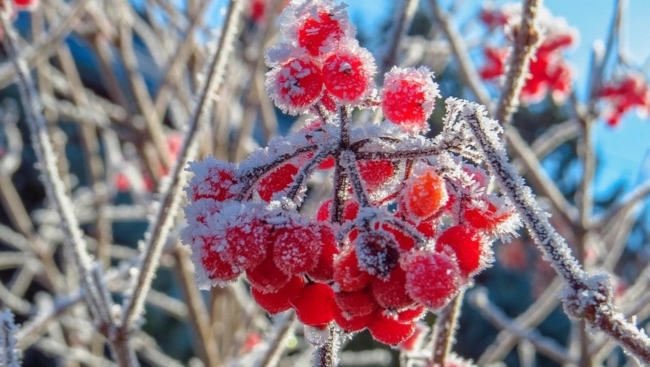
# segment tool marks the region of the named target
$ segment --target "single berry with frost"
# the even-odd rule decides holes
[[[416,133],[428,129],[427,121],[434,108],[435,99],[440,96],[437,84],[432,81],[433,73],[424,67],[418,68],[407,68],[405,69],[394,67],[385,76],[384,85],[381,94],[381,107],[385,117],[390,121],[398,125],[408,132]]]
[[[336,100],[342,103],[349,104],[357,104],[363,98],[369,94],[372,88],[374,74],[376,73],[376,67],[372,55],[365,49],[355,45],[355,46],[338,49],[323,61],[323,79],[325,87],[331,96]]]
[[[459,272],[458,265],[448,256],[444,254],[431,252],[418,252],[411,255],[404,264],[404,268],[408,270],[406,277],[406,290],[409,296],[421,304],[432,309],[438,309],[446,305],[457,292],[459,288]]]
[[[317,63],[305,57],[290,60],[281,66],[273,69],[267,73],[266,87],[269,94],[277,106],[284,111],[292,114],[296,114],[305,110],[317,101],[321,95],[323,84],[323,76]]]

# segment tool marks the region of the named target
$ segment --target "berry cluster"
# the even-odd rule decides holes
[[[600,97],[613,107],[607,112],[606,121],[611,126],[618,126],[623,115],[633,108],[637,108],[646,114],[650,114],[650,89],[647,81],[643,75],[639,73],[627,73],[620,78],[604,85],[597,94]]]
[[[272,140],[267,148],[259,149],[238,165],[222,162],[210,157],[189,166],[194,175],[187,190],[190,203],[185,210],[188,225],[182,237],[192,248],[200,284],[205,287],[226,284],[245,274],[256,302],[272,315],[293,308],[303,324],[322,329],[332,323],[349,333],[367,328],[376,340],[394,346],[414,335],[417,321],[427,309],[436,310],[446,305],[492,259],[491,242],[497,237],[511,232],[518,220],[512,208],[502,197],[486,192],[489,179],[485,171],[455,154],[448,135],[442,134],[436,140],[423,137],[439,91],[428,69],[393,69],[384,76],[384,87],[378,92],[373,89],[375,66],[372,55],[358,45],[343,6],[327,0],[305,2],[293,1],[282,14],[284,42],[267,53],[267,62],[272,69],[267,75],[267,89],[277,106],[290,113],[312,113],[312,118],[305,127],[289,136]],[[329,170],[334,187],[331,198],[324,200],[313,215],[302,208],[309,178],[318,170]],[[381,109],[387,121],[352,127],[352,109]],[[454,144],[471,154],[471,143]]]
[[[524,103],[535,103],[543,99],[550,90],[553,100],[560,101],[565,100],[571,91],[572,70],[562,56],[563,51],[577,43],[577,32],[566,25],[563,19],[554,17],[544,9],[540,17],[541,25],[545,32],[543,41],[537,50],[529,65],[529,77],[521,91],[521,98]],[[479,18],[487,27],[493,29],[499,27],[505,30],[510,38],[516,38],[517,27],[520,21],[520,7],[514,7],[509,5],[500,9],[484,8]],[[481,77],[485,80],[492,80],[504,74],[509,52],[508,47],[485,46],[483,51],[487,62],[479,71]]]

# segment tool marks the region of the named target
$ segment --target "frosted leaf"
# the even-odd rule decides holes
[[[306,341],[312,345],[316,347],[322,346],[327,343],[330,337],[330,326],[320,327],[314,326],[304,325],[304,336]]]

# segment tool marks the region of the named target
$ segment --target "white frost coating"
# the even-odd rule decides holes
[[[14,316],[9,309],[3,309],[0,313],[0,366],[7,367],[17,367],[21,366],[20,353],[19,349],[15,346],[17,341],[15,335],[17,328],[14,322]]]
[[[304,328],[304,336],[307,341],[313,346],[318,347],[325,345],[329,339],[330,335],[330,326],[322,327],[324,328],[305,325]]]
[[[611,288],[605,274],[587,275],[573,257],[565,241],[548,222],[548,214],[541,210],[536,202],[531,190],[508,162],[503,146],[498,139],[498,123],[488,118],[484,107],[471,103],[465,103],[459,124],[467,126],[474,136],[501,188],[511,200],[519,213],[531,236],[551,265],[567,284],[567,289],[562,294],[565,309],[570,316],[585,319],[591,327],[597,328],[616,340],[627,351],[646,364],[650,363],[650,338],[616,311],[611,300]]]

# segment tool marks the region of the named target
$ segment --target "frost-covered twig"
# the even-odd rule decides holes
[[[548,198],[558,212],[565,220],[566,223],[576,223],[579,218],[579,214],[576,208],[569,203],[557,186],[552,181],[545,172],[540,162],[516,129],[511,127],[506,127],[506,131],[505,136],[507,137],[511,147],[517,154],[529,174],[530,178],[538,189],[542,193]]]
[[[533,329],[529,329],[521,326],[509,319],[503,312],[493,305],[489,300],[485,289],[476,289],[469,293],[468,300],[473,306],[477,308],[486,319],[500,329],[506,330],[520,338],[529,341],[541,353],[561,364],[575,362],[570,357],[566,349],[559,345],[554,340],[544,337]]]
[[[515,42],[505,80],[504,87],[497,105],[495,117],[502,125],[508,125],[519,104],[519,98],[521,90],[526,83],[530,60],[533,56],[542,38],[541,31],[537,22],[537,16],[539,12],[542,0],[525,0],[522,5],[522,11],[521,22],[517,30]]]
[[[15,338],[16,327],[13,314],[7,309],[0,311],[0,366],[11,367],[18,367],[21,365],[20,358],[20,353],[16,346],[16,336]]]
[[[61,219],[61,228],[64,232],[66,241],[73,255],[92,314],[101,327],[109,327],[113,323],[109,309],[110,305],[106,303],[104,295],[108,293],[106,286],[103,282],[94,280],[92,276],[92,261],[87,251],[87,247],[85,242],[76,217],[71,209],[73,205],[62,180],[56,163],[57,158],[53,151],[51,138],[41,111],[41,104],[31,76],[29,72],[25,61],[16,47],[17,36],[8,18],[8,13],[3,11],[0,18],[5,36],[3,41],[15,70],[18,81],[21,98],[32,137],[32,142],[43,173],[43,179],[48,197],[52,202]],[[120,354],[129,355],[128,349],[123,349]]]
[[[562,295],[565,311],[572,317],[585,320],[590,326],[605,332],[629,352],[646,363],[650,363],[650,338],[616,311],[612,301],[612,292],[606,275],[588,275],[580,266],[572,255],[565,241],[548,222],[548,214],[539,208],[530,189],[508,162],[503,146],[499,143],[497,135],[499,130],[497,121],[487,119],[485,108],[474,104],[467,104],[462,117],[463,121],[472,132],[485,156],[492,172],[496,177],[501,189],[510,199],[519,213],[531,236],[551,265],[568,285]]]
[[[141,265],[129,297],[125,303],[122,318],[122,324],[123,332],[127,332],[134,327],[142,312],[146,294],[151,285],[165,241],[178,212],[182,193],[182,187],[187,181],[188,173],[185,169],[186,163],[195,156],[197,149],[197,136],[211,106],[211,101],[223,80],[226,65],[237,30],[237,26],[243,5],[241,0],[233,0],[229,7],[227,17],[223,26],[225,30],[213,55],[208,61],[209,63],[205,73],[206,78],[200,93],[191,119],[187,127],[186,136],[177,161],[169,176],[171,182],[161,190],[161,198],[158,204],[157,212],[151,223],[142,248]]]
[[[312,364],[313,367],[334,367],[338,366],[338,354],[340,346],[340,337],[339,332],[336,327],[332,325],[329,329],[329,337],[325,343],[314,350]]]
[[[433,345],[431,358],[434,367],[437,366],[445,366],[445,362],[455,341],[455,334],[457,327],[457,322],[460,315],[460,311],[465,292],[460,292],[457,296],[438,313],[434,328],[432,339]]]
[[[61,22],[52,28],[52,30],[43,40],[39,40],[36,45],[28,49],[25,53],[24,57],[27,67],[32,67],[45,61],[57,48],[64,40],[66,36],[70,33],[80,19],[82,14],[86,11],[86,8],[90,0],[79,0]],[[0,66],[0,88],[4,88],[14,80],[14,71],[11,65],[4,64]]]

